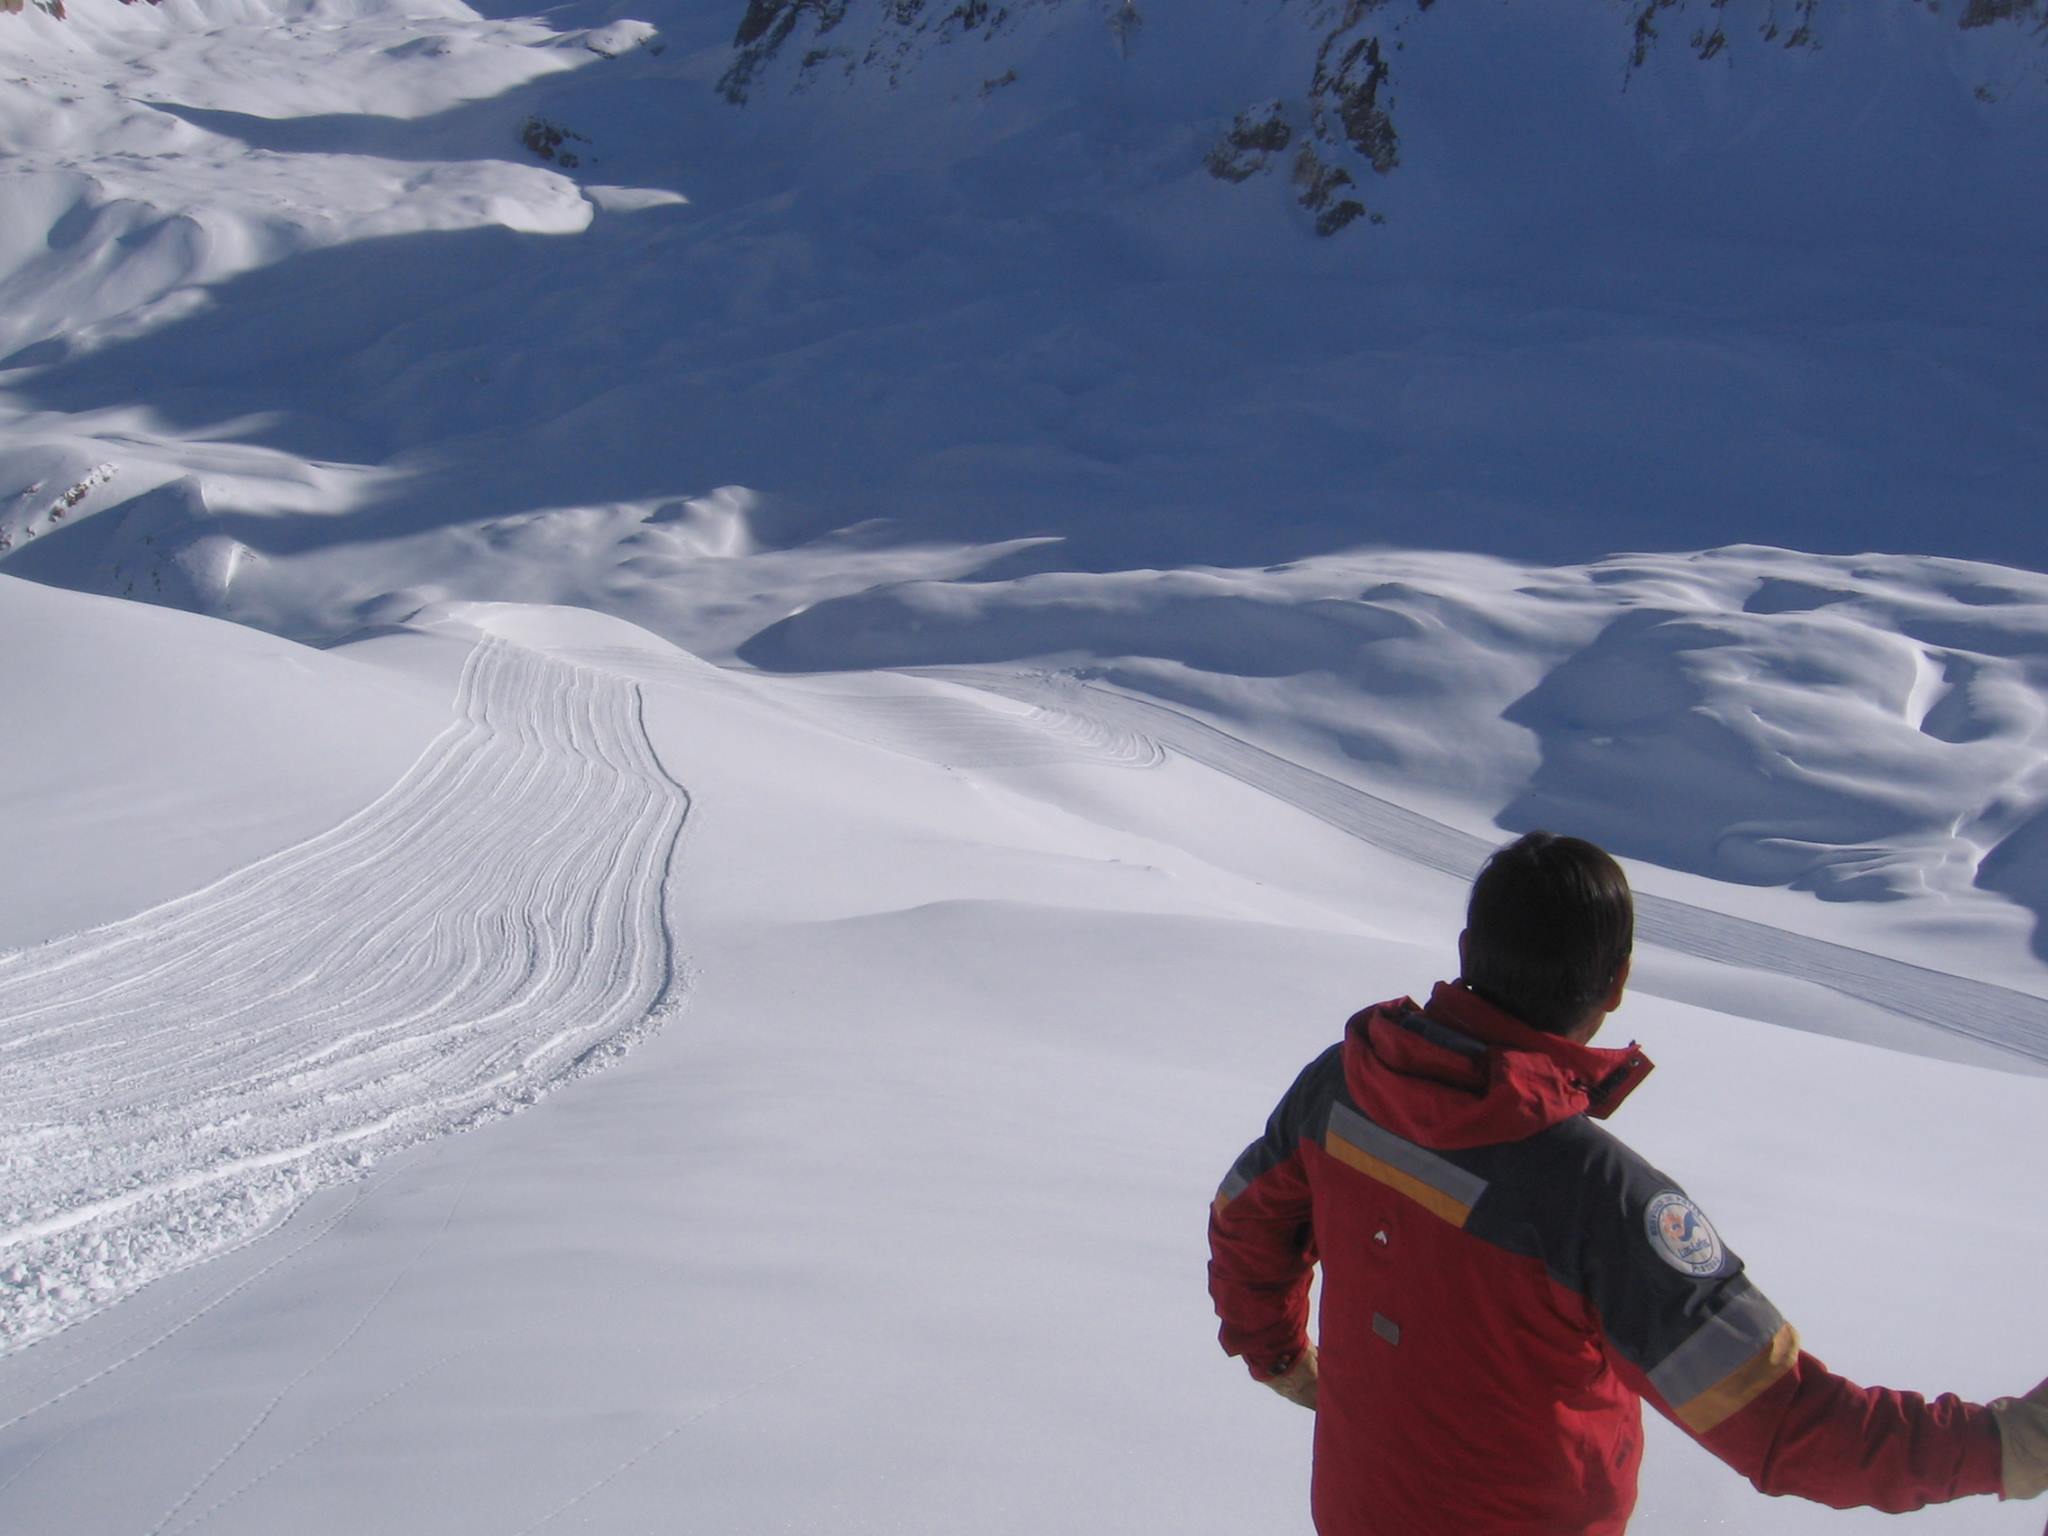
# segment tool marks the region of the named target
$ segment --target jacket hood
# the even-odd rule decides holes
[[[1343,1053],[1346,1087],[1359,1108],[1377,1124],[1420,1146],[1449,1149],[1519,1141],[1581,1113],[1605,1119],[1653,1066],[1635,1042],[1622,1049],[1595,1048],[1538,1031],[1492,1006],[1461,983],[1439,983],[1424,1008],[1405,997],[1358,1012],[1348,1023]]]

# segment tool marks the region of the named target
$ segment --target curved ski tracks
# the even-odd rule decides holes
[[[667,881],[690,802],[649,743],[636,683],[486,636],[465,662],[454,721],[390,791],[336,828],[234,873],[212,886],[121,922],[0,958],[0,1349],[31,1339],[245,1236],[305,1195],[395,1149],[517,1107],[632,1041],[678,1001],[682,985],[667,918]]]
[[[846,736],[952,766],[994,770],[1078,765],[1115,768],[1152,768],[1164,761],[1164,750],[1148,736],[1097,717],[1039,704],[1024,715],[1010,715],[954,697],[854,698],[817,694],[806,700],[811,718],[830,722]]]
[[[2048,1063],[2048,1000],[1653,895],[1637,895],[1637,933],[1643,941],[1682,954],[1816,984],[1882,1009],[1995,1047],[2035,1063]],[[1481,839],[1264,750],[1175,708],[1072,677],[971,668],[927,668],[917,672],[1035,705],[1095,716],[1110,730],[1150,736],[1162,746],[1293,805],[1336,829],[1416,864],[1470,880],[1492,848]]]
[[[1078,713],[1043,699],[1029,699],[1026,713],[1013,713],[954,695],[885,696],[820,689],[802,689],[802,716],[847,738],[952,767],[991,769],[1078,766],[1150,769],[1164,761],[1164,750],[1152,737],[1094,714]],[[568,658],[658,682],[672,681],[692,689],[737,686],[720,668],[692,657],[617,646],[592,646],[559,652]]]

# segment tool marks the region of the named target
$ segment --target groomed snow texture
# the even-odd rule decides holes
[[[455,721],[393,789],[338,826],[186,897],[97,930],[0,958],[0,1248],[14,1259],[0,1292],[0,1344],[16,1344],[262,1225],[314,1187],[360,1170],[381,1154],[527,1102],[641,1029],[678,995],[663,890],[689,801],[663,769],[642,728],[637,684],[485,637],[463,670]]]

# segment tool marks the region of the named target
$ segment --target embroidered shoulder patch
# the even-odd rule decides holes
[[[1702,1212],[1683,1193],[1669,1189],[1652,1199],[1646,1211],[1646,1227],[1652,1247],[1666,1262],[1683,1273],[1696,1277],[1711,1276],[1721,1270],[1726,1253],[1715,1229]]]

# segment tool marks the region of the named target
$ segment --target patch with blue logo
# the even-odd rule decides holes
[[[1726,1252],[1716,1231],[1702,1212],[1683,1193],[1669,1189],[1653,1198],[1646,1211],[1646,1225],[1652,1246],[1666,1262],[1682,1272],[1695,1277],[1708,1277],[1718,1272],[1725,1262]]]

